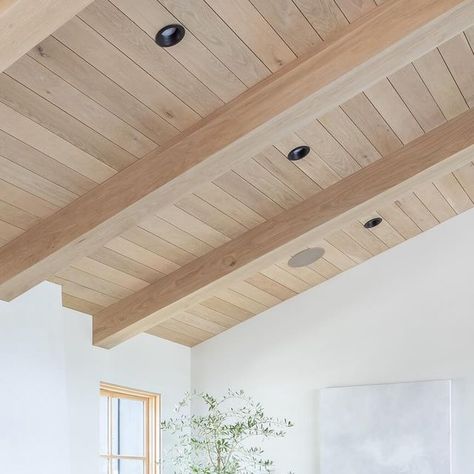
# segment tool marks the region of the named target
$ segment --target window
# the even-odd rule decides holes
[[[100,474],[158,474],[159,434],[159,395],[114,386],[101,383],[100,400],[100,444],[101,466]]]

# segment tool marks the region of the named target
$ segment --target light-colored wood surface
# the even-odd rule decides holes
[[[296,292],[301,292],[318,282],[315,276],[308,280],[299,272],[303,279],[299,279],[283,268],[276,266],[267,269],[268,265],[295,251],[329,235],[328,243],[341,249],[358,263],[372,257],[370,252],[337,230],[374,209],[385,206],[415,187],[421,200],[441,212],[435,216],[439,221],[456,214],[432,184],[424,184],[435,177],[446,174],[470,162],[474,157],[474,111],[469,111],[415,140],[407,146],[347,177],[310,198],[188,264],[164,278],[96,314],[94,318],[94,343],[106,347],[110,347],[152,327],[202,300],[204,295],[218,291],[236,281],[247,278],[259,271]],[[265,308],[247,309],[252,315]],[[437,198],[437,203],[427,202]]]
[[[3,71],[37,44],[90,4],[94,0],[1,0],[0,5],[0,72]]]
[[[326,114],[321,120],[322,125],[339,140],[344,148],[353,147],[355,159],[361,167],[381,157],[379,153],[356,127],[348,128],[352,123],[343,111],[333,108],[384,76],[405,65],[445,39],[449,39],[474,21],[474,3],[457,0],[398,0],[377,8],[350,26],[339,36],[270,77],[180,136],[168,146],[141,159],[16,238],[0,250],[0,264],[3,270],[0,280],[0,295],[5,299],[11,299],[50,275],[60,270],[77,258],[94,252],[111,239],[140,221],[154,210],[175,202],[207,180],[216,178],[235,166],[236,159],[245,160],[283,134],[308,122],[312,116]],[[166,54],[154,48],[151,52],[151,38],[126,42],[122,20],[127,21],[108,1],[99,0],[81,13],[76,23],[87,24],[117,43],[117,53],[129,56],[153,77],[171,89],[171,73],[178,65],[173,63],[158,73],[151,57]],[[298,198],[283,186],[276,190],[274,178],[259,176],[265,169],[257,165],[234,170],[245,181],[257,179],[262,192],[282,209],[295,205]],[[49,100],[85,121],[76,108],[82,99],[69,98],[64,84],[58,84]],[[263,62],[274,71],[277,63],[290,61],[279,39],[272,51],[263,49],[257,51]],[[250,5],[243,0],[224,15],[231,26],[250,15]],[[212,246],[220,245],[231,237],[213,229],[202,228],[199,239]],[[97,127],[105,116],[105,109],[87,107],[87,125]],[[113,127],[100,133],[112,142],[127,141],[126,127],[120,131]],[[258,47],[252,40],[258,25],[249,24],[239,30],[251,46]],[[7,74],[26,83],[31,76],[15,64]],[[200,86],[187,82],[195,101],[207,97],[199,92]],[[210,108],[205,109],[203,104],[189,103],[199,114],[208,113],[213,107],[209,96]],[[138,148],[136,136],[128,151],[140,156],[144,148]],[[173,89],[174,94],[184,94],[184,84],[175,83]],[[315,160],[312,175],[321,175],[322,164]],[[223,2],[214,2],[213,9],[223,14]],[[25,65],[37,68],[32,59],[27,59]],[[320,185],[331,184],[330,173]],[[173,219],[179,218],[180,212],[173,208]],[[194,233],[201,227],[196,221],[192,225]],[[41,150],[51,146],[46,137]],[[114,34],[122,24],[120,37]],[[142,145],[149,146],[146,138]]]
[[[164,150],[177,135],[252,86],[274,74],[283,74],[296,56],[301,59],[343,33],[349,23],[366,22],[366,15],[383,2],[343,0],[300,0],[209,2],[202,0],[98,0],[24,55],[0,77],[0,247],[5,245],[134,162],[139,161],[147,149]],[[155,209],[138,223],[86,256],[60,268],[49,278],[63,286],[63,305],[92,315],[153,283],[312,196],[375,161],[383,158],[472,106],[474,27],[470,27],[446,41],[442,30],[427,31],[434,48],[373,83],[361,84],[360,92],[302,127],[294,123],[247,159],[237,155],[231,169],[215,177],[206,174],[191,194],[191,188],[171,205]],[[292,269],[286,264],[290,254],[271,262],[265,269],[218,291],[207,291],[198,302],[152,330],[156,334],[192,346],[356,265],[472,207],[474,192],[474,166],[470,164],[414,187],[398,199],[357,218],[313,244],[326,247],[325,258],[304,269]],[[171,22],[183,23],[187,31],[184,42],[163,51],[152,42],[157,28]],[[313,150],[305,160],[291,163],[284,157],[293,146],[308,144]],[[376,214],[384,218],[383,224],[372,230],[363,229],[362,222]],[[266,45],[258,44],[258,31],[266,31]],[[450,27],[453,18],[445,17],[445,29]],[[181,164],[181,156],[173,156],[174,164]]]
[[[313,244],[325,247],[325,258],[306,268],[300,269],[290,269],[282,263],[284,270],[294,275],[291,279],[289,273],[282,272],[282,268],[274,266],[264,270],[235,285],[245,284],[244,294],[251,295],[254,301],[261,297],[260,293],[255,296],[255,289],[266,295],[276,294],[278,302],[291,297],[311,286],[318,284],[374,256],[388,248],[403,242],[408,238],[418,235],[422,231],[418,225],[420,215],[415,213],[411,218],[402,209],[402,202],[411,196],[411,192],[378,210],[367,214],[364,218],[350,222],[342,231],[337,231],[325,239]],[[464,210],[472,208],[473,203],[460,183],[459,177],[464,178],[464,187],[468,185],[474,176],[472,172],[473,164],[469,164],[436,179],[433,183],[447,200],[451,191],[446,191],[440,183],[447,181],[452,185]],[[193,346],[211,337],[193,332],[193,323],[185,327],[174,327],[176,332],[167,334],[163,333],[163,326],[181,318],[181,313],[163,323],[159,324],[148,332],[183,344]],[[363,228],[363,220],[379,215],[384,216],[385,221],[376,229],[368,230]],[[232,310],[222,304],[218,307],[221,317],[232,314]],[[436,212],[436,208],[423,207],[424,211],[430,214],[435,226],[438,222],[431,212]],[[180,338],[184,330],[196,338],[185,341]],[[193,313],[198,305],[187,307],[185,313]],[[236,304],[242,306],[242,302],[237,300]]]

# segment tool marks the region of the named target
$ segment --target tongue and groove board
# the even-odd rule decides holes
[[[0,74],[0,247],[151,152],[159,150],[184,131],[254,86],[344,31],[346,27],[384,3],[371,0],[235,0],[96,0],[36,45]],[[63,287],[63,305],[93,315],[296,205],[469,110],[474,104],[474,27],[469,28],[311,122],[280,137],[275,142],[213,180],[205,181],[193,192],[171,205],[154,213],[107,244],[49,277]],[[324,259],[300,270],[288,267],[288,256],[250,277],[208,295],[199,302],[148,331],[154,335],[192,346],[335,276],[473,207],[474,191],[474,165],[470,163],[416,186],[408,193],[314,243],[325,248]],[[186,26],[185,40],[174,48],[158,49],[153,37],[161,25],[178,22]],[[289,163],[285,154],[299,144],[310,144],[312,151],[304,160]],[[363,228],[366,218],[381,216],[384,223],[370,231]]]

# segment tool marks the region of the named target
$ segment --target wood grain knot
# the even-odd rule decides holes
[[[223,262],[225,266],[229,266],[232,267],[236,265],[237,261],[235,257],[231,255],[229,255],[224,258]]]
[[[46,57],[47,55],[42,46],[38,46],[38,53],[39,53],[41,57]]]

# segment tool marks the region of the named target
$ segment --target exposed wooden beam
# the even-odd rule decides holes
[[[368,213],[401,196],[419,183],[453,170],[474,159],[474,110],[471,110],[423,136],[391,155],[376,162],[309,198],[293,208],[282,213],[222,246],[195,260],[140,291],[103,310],[94,316],[94,343],[104,347],[111,347],[134,335],[147,330],[203,299],[213,292],[251,275],[300,250]]]
[[[2,72],[40,42],[59,28],[92,2],[94,0],[0,0],[0,72]]]
[[[175,202],[201,184],[231,169],[237,161],[248,158],[286,133],[308,122],[313,116],[323,114],[460,32],[474,22],[474,0],[393,0],[374,10],[365,17],[348,26],[343,33],[254,87],[235,100],[182,134],[162,150],[148,155],[26,232],[0,250],[0,298],[10,300],[66,266],[77,258],[91,253],[159,208]]]

